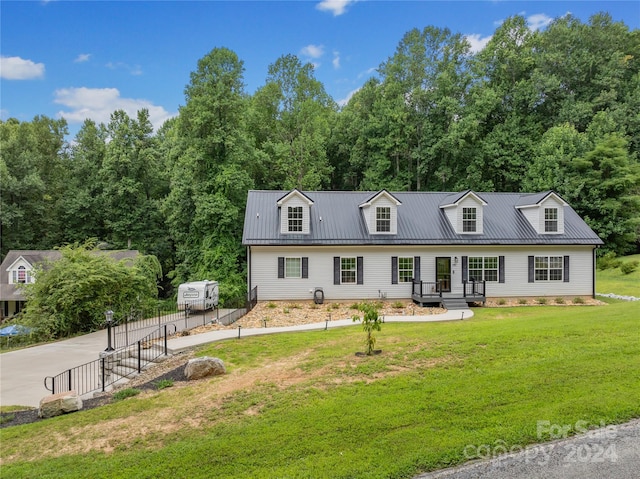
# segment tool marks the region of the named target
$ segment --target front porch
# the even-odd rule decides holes
[[[450,287],[445,280],[441,280],[432,282],[418,281],[414,280],[412,286],[412,300],[422,307],[431,304],[438,304],[446,308],[446,304],[463,306],[461,305],[477,302],[486,303],[486,281],[464,281],[462,285],[462,294],[458,291],[452,293]]]

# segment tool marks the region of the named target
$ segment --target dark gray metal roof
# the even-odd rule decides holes
[[[398,208],[397,235],[369,234],[359,205],[371,198],[377,192],[334,192],[322,191],[304,192],[315,201],[310,210],[310,234],[280,234],[280,211],[276,202],[288,192],[282,191],[261,191],[251,190],[248,195],[242,241],[244,245],[398,245],[495,244],[504,245],[545,244],[602,245],[602,241],[570,206],[564,206],[565,234],[539,235],[517,208],[525,194],[515,193],[475,193],[487,203],[483,210],[483,235],[457,234],[439,205],[460,193],[442,192],[393,192],[393,196],[403,203]],[[533,198],[529,196],[524,204],[530,204]]]

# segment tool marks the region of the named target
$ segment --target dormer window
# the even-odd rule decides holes
[[[391,231],[391,207],[376,207],[376,232],[380,233],[389,232]]]
[[[16,284],[20,283],[22,284],[31,283],[31,273],[23,266],[19,266],[17,269],[12,271],[12,283]]]
[[[545,224],[545,232],[558,232],[558,208],[545,208],[544,211],[545,220],[544,226]]]
[[[303,210],[302,206],[296,206],[294,207],[288,207],[288,232],[303,232]]]
[[[477,232],[476,224],[477,214],[477,209],[474,207],[463,207],[463,232]]]

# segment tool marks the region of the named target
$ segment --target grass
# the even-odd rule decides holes
[[[406,477],[464,462],[472,449],[498,442],[505,447],[523,446],[550,438],[537,435],[537,420],[556,425],[618,423],[640,416],[640,379],[637,374],[640,352],[637,336],[639,303],[615,303],[600,307],[543,306],[534,308],[478,309],[471,321],[422,324],[386,323],[378,336],[379,356],[356,358],[353,353],[361,349],[362,332],[358,326],[317,332],[254,337],[211,344],[198,354],[223,358],[229,372],[262,372],[262,381],[216,399],[192,405],[204,419],[197,427],[192,425],[193,410],[183,409],[192,401],[199,387],[172,388],[100,408],[1,430],[3,477],[128,478],[170,476],[196,478],[221,477]],[[118,442],[112,436],[100,437],[102,425],[120,421],[126,429],[140,416],[154,417],[166,410],[177,425],[174,429],[143,434],[135,427]],[[296,357],[294,369],[304,380],[282,385],[269,376],[270,366]],[[77,445],[77,452],[60,453],[58,439],[65,438],[65,446]],[[214,391],[224,376],[201,386],[205,391]],[[86,447],[93,441],[98,447]]]
[[[112,396],[113,401],[121,401],[128,398],[133,397],[139,394],[140,394],[141,390],[134,388],[127,388],[122,390],[121,390],[113,394],[113,398]]]
[[[603,270],[597,270],[596,275],[596,289],[598,293],[614,293],[618,295],[623,295],[640,297],[640,267],[633,272],[626,275],[621,272],[620,268]],[[640,254],[618,258],[624,263],[636,261],[640,261]]]

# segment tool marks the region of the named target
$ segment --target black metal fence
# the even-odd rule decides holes
[[[483,281],[464,281],[463,286],[463,295],[465,298],[470,297],[475,297],[484,298],[486,295],[486,281],[482,280]]]
[[[130,377],[140,373],[147,365],[168,354],[167,341],[169,336],[177,332],[174,325],[165,324],[143,338],[139,339],[134,345],[108,352],[104,351],[99,359],[84,364],[64,371],[55,376],[49,376],[44,379],[44,387],[53,394],[70,391],[74,391],[80,396],[99,391],[104,392],[111,386],[122,379]]]
[[[441,298],[443,291],[443,281],[429,282],[419,281],[413,280],[412,295],[422,297],[437,297]]]

